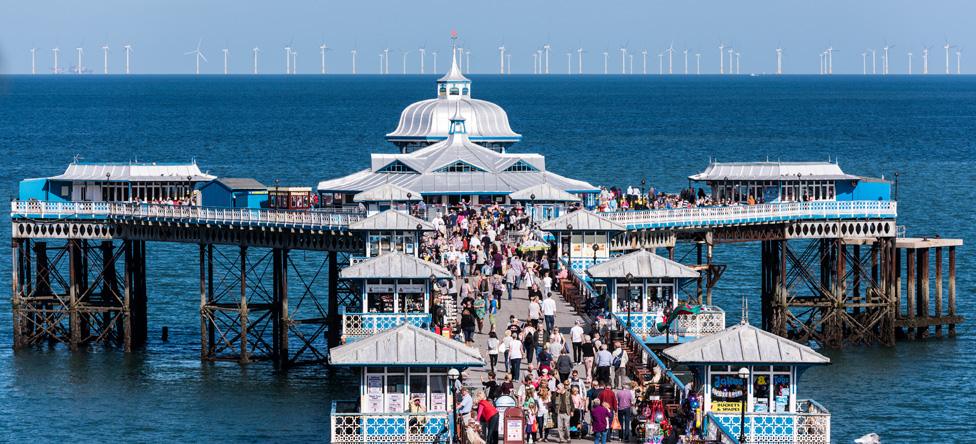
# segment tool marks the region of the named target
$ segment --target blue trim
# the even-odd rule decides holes
[[[389,141],[425,141],[436,142],[446,140],[447,136],[395,136],[387,135],[386,138]],[[469,140],[476,141],[511,141],[516,142],[522,140],[522,136],[468,136]]]

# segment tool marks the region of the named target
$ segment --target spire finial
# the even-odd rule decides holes
[[[741,320],[740,324],[745,325],[749,323],[748,314],[748,301],[746,296],[742,296],[742,311]]]

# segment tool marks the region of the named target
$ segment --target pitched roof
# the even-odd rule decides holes
[[[216,176],[203,173],[195,163],[184,164],[152,163],[84,163],[76,162],[70,164],[61,175],[51,177],[52,180],[91,181],[103,181],[107,179],[113,181],[187,181],[188,176],[193,181],[205,181],[214,180]]]
[[[587,268],[587,273],[594,278],[625,278],[629,273],[635,278],[698,278],[700,273],[684,265],[660,256],[646,250],[642,249],[634,252],[612,258],[608,261]]]
[[[219,183],[223,185],[228,189],[233,190],[266,190],[267,186],[252,178],[233,178],[219,177],[211,183]]]
[[[358,202],[398,202],[419,201],[422,199],[421,194],[394,184],[388,183],[383,184],[359,193],[355,195],[353,201]]]
[[[844,173],[837,164],[828,162],[737,162],[725,163],[713,162],[703,172],[690,176],[689,179],[696,181],[741,180],[834,180],[857,179],[858,177]]]
[[[818,353],[809,347],[775,335],[748,324],[739,324],[717,333],[666,349],[663,354],[673,361],[682,364],[746,364],[825,365],[830,363],[830,359]]]
[[[344,279],[427,279],[433,276],[439,279],[448,279],[454,277],[447,269],[439,265],[422,260],[414,256],[398,252],[389,252],[348,267],[340,271],[340,276]]]
[[[331,349],[329,355],[331,364],[355,367],[378,366],[410,366],[479,367],[486,364],[478,350],[461,343],[406,323],[397,327],[360,340]]]
[[[511,193],[509,196],[512,201],[529,201],[552,202],[577,202],[581,200],[578,196],[555,187],[547,182],[536,185]]]
[[[626,231],[626,227],[611,221],[591,212],[584,210],[578,210],[563,215],[540,226],[541,231],[557,232],[568,231],[571,224],[573,231]]]
[[[435,231],[434,226],[428,222],[400,211],[390,209],[378,213],[353,223],[347,228],[351,231],[417,231],[418,224],[421,226],[420,231]]]

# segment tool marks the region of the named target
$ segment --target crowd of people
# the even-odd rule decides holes
[[[475,380],[461,379],[457,382],[455,411],[459,425],[454,431],[463,442],[495,444],[500,442],[501,405],[520,407],[523,412],[523,442],[567,442],[571,439],[591,438],[597,443],[605,442],[613,436],[625,442],[632,438],[632,426],[636,418],[653,416],[654,407],[651,398],[660,380],[660,375],[653,381],[631,381],[627,374],[629,356],[619,339],[611,340],[611,326],[602,320],[590,326],[578,319],[571,325],[558,325],[557,286],[566,277],[565,270],[560,272],[548,249],[530,251],[520,248],[532,235],[531,222],[518,207],[504,208],[497,206],[469,207],[462,205],[433,220],[436,230],[425,239],[420,257],[444,265],[457,279],[441,281],[439,292],[459,301],[457,314],[452,320],[448,309],[434,298],[432,328],[439,333],[478,348],[486,358],[488,373]],[[527,298],[529,302],[523,316],[512,312],[507,319],[498,319],[500,308],[518,298]]]

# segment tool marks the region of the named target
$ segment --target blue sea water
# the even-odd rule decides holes
[[[543,153],[549,170],[605,185],[637,184],[643,178],[658,189],[675,190],[687,184],[687,176],[703,169],[710,160],[837,160],[848,173],[889,178],[899,171],[900,221],[912,236],[935,235],[975,240],[976,77],[690,77],[590,76],[584,77],[474,76],[473,96],[501,104],[524,139],[512,151]],[[0,77],[0,195],[15,195],[17,179],[58,174],[76,154],[89,161],[186,161],[193,158],[210,173],[305,185],[365,168],[370,152],[395,150],[382,137],[394,129],[402,107],[435,94],[433,76],[233,77],[146,76],[132,77],[7,77]],[[61,348],[12,352],[10,315],[0,316],[0,440],[254,441],[321,440],[328,436],[328,410],[332,399],[350,399],[349,378],[312,367],[278,375],[267,365],[212,364],[199,362],[199,320],[191,246],[150,245],[150,345],[138,354],[96,350],[72,354]],[[800,382],[800,397],[816,399],[832,411],[833,440],[843,443],[868,432],[878,432],[886,442],[964,441],[972,434],[971,386],[976,385],[973,328],[964,323],[957,338],[898,344],[895,348],[874,347],[824,351],[834,364],[806,372]],[[754,300],[751,318],[758,321],[759,253],[756,245],[719,245],[715,260],[730,265],[714,295],[736,323],[742,296]],[[974,262],[968,246],[959,249],[959,313],[973,318]],[[10,259],[0,260],[0,276],[10,276]],[[170,327],[170,342],[159,341],[159,329]],[[9,298],[2,298],[0,312],[10,313]],[[0,225],[9,226],[3,210]]]

